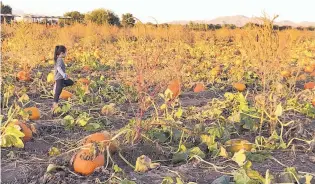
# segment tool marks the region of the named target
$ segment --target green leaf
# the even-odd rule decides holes
[[[251,179],[247,176],[246,171],[242,168],[238,170],[233,172],[233,173],[235,184],[246,184],[250,183]]]
[[[175,117],[180,118],[181,118],[181,117],[183,113],[182,108],[179,108],[175,114]]]
[[[13,146],[14,146],[18,148],[24,148],[24,144],[22,140],[23,139],[17,138],[16,139],[13,144]]]
[[[174,182],[174,180],[170,177],[168,176],[164,178],[161,184],[173,184]]]
[[[201,151],[199,147],[195,147],[191,148],[188,152],[189,152],[189,156],[191,157],[195,155],[202,157],[200,158],[205,158],[205,153],[202,151]]]
[[[189,156],[187,152],[178,152],[174,154],[172,158],[172,162],[175,164],[180,162],[185,161],[187,160]]]
[[[282,115],[283,111],[283,109],[281,104],[282,103],[278,104],[276,108],[275,115],[278,117]]]
[[[230,177],[225,175],[222,176],[214,180],[211,184],[230,184]]]
[[[87,123],[86,119],[77,119],[76,124],[80,125],[82,127],[86,125]]]
[[[236,152],[232,158],[232,160],[236,162],[239,166],[243,166],[245,161],[246,161],[246,157],[245,152],[242,148],[240,151]]]
[[[265,179],[261,176],[259,172],[251,169],[252,163],[249,161],[248,160],[244,166],[244,168],[248,177],[250,177],[252,179],[262,181],[260,182],[265,183]]]
[[[176,177],[176,184],[183,184],[183,181],[180,179],[182,178]]]
[[[115,173],[123,172],[122,171],[122,170],[116,163],[113,167]]]
[[[64,119],[64,123],[67,125],[73,125],[75,120],[74,119],[71,115],[68,115],[63,118]]]
[[[85,130],[90,131],[96,130],[100,128],[101,127],[100,124],[96,123],[89,123],[85,126]]]
[[[5,135],[11,135],[15,137],[23,137],[26,135],[14,126],[7,126],[5,129]]]
[[[293,178],[299,178],[295,167],[289,167],[285,168],[285,171],[290,173],[291,174]]]

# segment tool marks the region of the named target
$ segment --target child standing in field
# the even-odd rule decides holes
[[[62,45],[59,45],[55,47],[54,59],[55,63],[54,68],[55,71],[54,76],[55,81],[54,90],[54,98],[52,110],[54,113],[54,111],[58,106],[59,97],[64,87],[73,85],[75,83],[70,79],[69,79],[65,69],[64,59],[66,55],[66,47]]]

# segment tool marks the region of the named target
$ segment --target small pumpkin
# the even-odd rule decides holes
[[[285,71],[281,71],[281,76],[285,78],[287,78],[291,76],[291,72],[286,70]]]
[[[309,83],[305,83],[304,88],[305,89],[313,89],[315,87],[315,83],[313,82],[307,82]]]
[[[28,72],[24,71],[20,71],[19,73],[18,71],[17,77],[19,81],[30,81],[30,74]]]
[[[102,154],[98,154],[94,159],[93,157],[93,153],[89,152],[91,151],[87,149],[82,149],[74,156],[73,167],[75,172],[79,173],[86,176],[91,175],[97,167],[103,166],[105,162],[104,155]]]
[[[106,148],[108,145],[109,147],[109,151],[112,153],[116,151],[117,149],[117,145],[115,141],[110,141],[112,137],[111,136],[109,132],[105,131],[101,132],[98,132],[90,135],[85,138],[83,142],[84,145],[92,143],[97,143],[102,142],[102,145]]]
[[[24,134],[24,137],[22,138],[23,142],[26,142],[32,139],[33,135],[33,132],[29,126],[29,125],[23,122],[14,121],[16,122],[12,122],[9,124],[17,125],[21,128],[21,132],[25,133]]]
[[[246,85],[242,83],[234,83],[233,86],[237,91],[241,92],[245,90],[246,89]]]
[[[174,79],[176,80],[172,80],[170,83],[169,82],[168,89],[172,91],[173,95],[173,99],[177,97],[180,93],[181,89],[180,82],[178,79]]]
[[[70,98],[72,98],[73,94],[66,90],[62,90],[61,95],[60,93],[60,98],[66,100]]]
[[[40,119],[40,112],[38,108],[36,107],[28,107],[30,108],[25,108],[24,110],[25,112],[30,113],[29,119],[32,120],[36,120]]]
[[[197,93],[204,91],[205,91],[205,86],[201,83],[197,83],[194,88],[194,92]]]
[[[84,78],[81,78],[77,81],[80,83],[88,85],[90,84],[90,81],[88,79]]]
[[[312,73],[314,71],[314,67],[310,66],[306,66],[304,70],[306,73]]]
[[[90,71],[91,69],[88,65],[84,65],[86,66],[83,66],[82,70],[86,72]]]

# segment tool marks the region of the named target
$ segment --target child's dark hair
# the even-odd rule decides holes
[[[58,56],[59,55],[62,53],[65,53],[67,49],[66,48],[65,46],[61,45],[57,45],[55,48],[54,56],[54,60],[56,63]]]

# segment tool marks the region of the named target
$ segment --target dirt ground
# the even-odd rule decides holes
[[[90,133],[78,128],[71,130],[66,130],[61,124],[62,119],[56,119],[52,120],[48,113],[49,109],[49,103],[38,98],[33,101],[37,101],[40,106],[43,116],[40,120],[34,122],[37,128],[38,134],[34,136],[33,140],[25,143],[25,149],[5,148],[1,148],[1,177],[2,183],[6,184],[20,183],[41,184],[45,183],[50,184],[57,184],[99,183],[104,182],[111,177],[112,170],[110,166],[106,169],[100,170],[89,176],[85,177],[75,174],[69,163],[73,152],[58,157],[49,157],[48,152],[52,146],[59,148],[62,154],[76,146],[76,143]],[[179,176],[186,182],[206,183],[210,183],[225,173],[216,172],[210,165],[206,165],[196,162],[181,163],[176,165],[172,164],[171,159],[172,155],[162,147],[158,145],[152,145],[141,142],[135,145],[127,147],[121,147],[120,153],[131,163],[134,164],[139,156],[144,154],[148,156],[154,161],[159,161],[162,166],[158,169],[149,171],[148,173],[142,174],[137,173],[121,159],[117,152],[113,156],[113,160],[124,172],[121,176],[140,184],[150,184],[161,183],[164,178],[168,176],[175,178]],[[295,152],[288,150],[275,151],[271,154],[277,161],[272,159],[268,159],[260,163],[253,162],[253,169],[259,170],[262,175],[268,169],[273,173],[281,172],[285,168],[281,164],[288,166],[296,167],[298,171],[311,172],[315,172],[315,153],[311,152],[306,152],[305,149],[296,148]],[[221,93],[214,93],[212,90],[200,93],[185,93],[180,96],[182,107],[195,106],[201,106],[206,105],[209,100],[214,97],[219,97]],[[126,117],[118,116],[107,117],[109,122],[106,130],[112,131],[123,127],[127,121],[129,112],[125,112]],[[236,167],[235,163],[229,162],[222,163],[223,159],[207,157],[205,160],[219,166],[232,166]],[[55,164],[61,166],[66,166],[65,169],[60,169],[55,171],[50,174],[45,174],[48,164]],[[315,131],[315,121],[309,121],[307,129]],[[120,111],[127,111],[129,103],[120,106]],[[228,167],[223,172],[230,172],[233,167]]]

